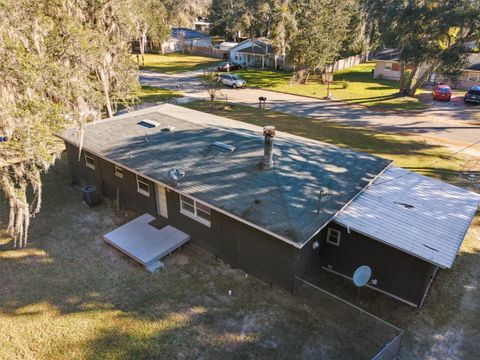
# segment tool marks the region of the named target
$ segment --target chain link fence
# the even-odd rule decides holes
[[[296,276],[296,284],[295,296],[317,321],[321,322],[325,330],[325,337],[320,341],[325,341],[325,346],[331,359],[357,359],[392,360],[397,358],[403,331],[383,320],[344,300]]]

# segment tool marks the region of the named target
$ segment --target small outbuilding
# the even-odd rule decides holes
[[[372,271],[369,287],[414,306],[421,305],[438,269],[451,268],[480,201],[480,195],[391,165],[389,160],[277,131],[274,127],[261,127],[169,104],[164,104],[85,125],[83,147],[79,158],[79,140],[74,129],[66,130],[59,135],[65,142],[72,176],[77,183],[95,185],[104,196],[140,214],[148,213],[161,223],[179,229],[195,243],[232,265],[273,285],[292,292],[297,284],[296,279],[327,272],[350,278],[358,265],[368,265]],[[171,174],[185,174],[178,177]]]

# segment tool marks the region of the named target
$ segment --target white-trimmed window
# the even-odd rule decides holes
[[[385,65],[385,71],[392,71],[393,63],[391,62],[386,62]]]
[[[334,245],[339,246],[340,243],[341,233],[339,230],[336,230],[332,228],[328,228],[327,237],[327,243]]]
[[[150,196],[150,188],[148,180],[142,177],[137,175],[136,177],[137,183],[137,191],[142,194],[146,196]]]
[[[479,73],[476,73],[472,72],[470,73],[469,73],[468,77],[468,81],[477,82],[478,82],[479,78]]]
[[[85,162],[86,166],[92,169],[95,169],[95,161],[94,157],[86,152],[84,152],[85,158]]]
[[[211,215],[211,209],[207,206],[188,197],[180,195],[180,212],[185,215],[194,219],[207,226],[211,225],[210,217]]]
[[[115,166],[115,175],[120,178],[123,178],[123,173],[124,169],[116,165]]]

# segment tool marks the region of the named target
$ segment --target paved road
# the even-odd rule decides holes
[[[252,106],[257,106],[259,96],[267,97],[267,107],[272,110],[319,119],[334,121],[351,126],[372,128],[379,131],[385,131],[404,132],[421,136],[426,139],[444,144],[456,149],[469,145],[480,140],[480,121],[475,121],[474,112],[480,112],[480,107],[459,108],[443,106],[439,106],[425,111],[409,113],[388,113],[380,111],[374,111],[361,106],[353,106],[342,103],[280,93],[259,89],[235,89],[225,88],[216,96],[226,98],[231,102]],[[182,91],[186,97],[185,101],[192,99],[208,99],[209,97],[199,76],[202,71],[194,71],[172,75],[149,72],[141,72],[141,84]],[[467,150],[472,154],[480,155],[480,143]]]

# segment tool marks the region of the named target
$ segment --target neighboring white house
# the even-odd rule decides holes
[[[376,63],[374,73],[374,78],[379,78],[395,80],[400,80],[400,73],[399,50],[394,48],[389,48],[381,51],[376,54],[373,59]],[[465,67],[456,84],[450,84],[457,88],[468,89],[480,82],[480,54],[470,54],[469,59],[469,65]],[[443,78],[441,74],[432,74],[429,79],[430,83],[439,82],[449,83]],[[426,67],[421,66],[418,76],[426,71]]]
[[[218,45],[218,49],[226,51],[229,51],[239,43],[236,42],[223,42]]]
[[[230,49],[230,61],[245,66],[256,67],[264,69],[265,68],[273,68],[284,65],[284,56],[278,55],[275,54],[272,44],[267,38],[257,38],[255,39],[248,39],[238,44]]]
[[[194,24],[195,30],[203,32],[208,32],[211,26],[211,24],[208,20],[208,19],[201,17],[197,17]]]
[[[211,47],[212,43],[212,37],[210,36],[195,30],[184,28],[173,28],[170,39],[162,43],[161,50],[163,54],[175,52],[184,50],[184,46],[192,46],[207,47]]]

